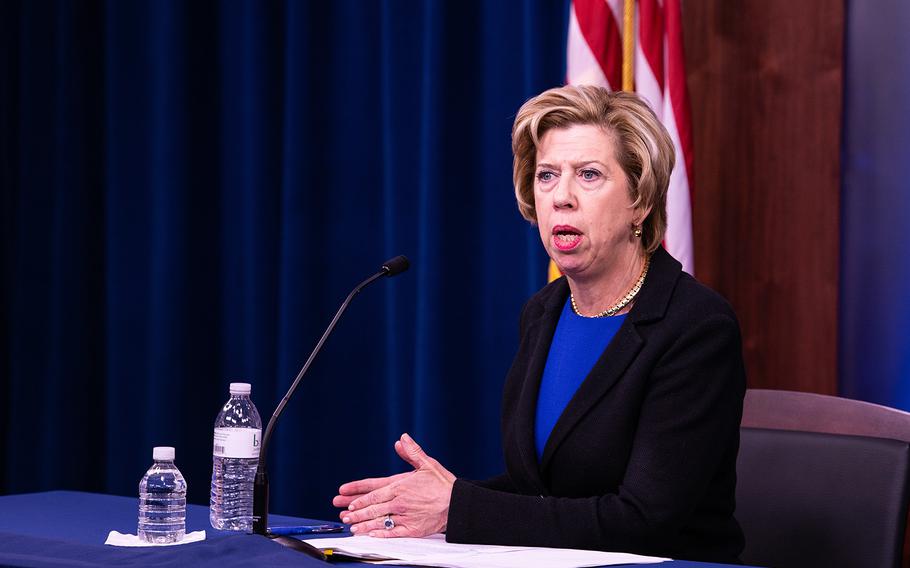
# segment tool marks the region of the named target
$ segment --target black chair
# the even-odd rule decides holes
[[[818,566],[857,567],[899,567],[901,562],[910,493],[910,413],[858,401],[822,395],[782,391],[750,390],[746,396],[737,471],[737,516],[746,536],[746,546],[741,558],[747,564],[782,568]]]

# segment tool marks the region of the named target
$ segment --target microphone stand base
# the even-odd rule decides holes
[[[269,480],[262,463],[260,463],[255,476],[253,489],[254,493],[253,500],[253,533],[268,536],[269,499]]]

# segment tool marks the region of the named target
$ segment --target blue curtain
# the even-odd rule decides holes
[[[512,192],[509,135],[514,114],[525,98],[563,81],[567,11],[565,1],[370,2],[148,1],[68,2],[0,2],[3,49],[0,74],[0,182],[2,190],[0,393],[0,491],[10,493],[65,488],[133,495],[156,445],[174,445],[194,503],[208,503],[213,421],[232,381],[247,381],[265,423],[347,291],[396,253],[410,256],[413,269],[398,278],[377,283],[356,298],[280,421],[270,457],[274,512],[327,517],[334,514],[329,502],[341,481],[404,470],[391,444],[405,430],[458,475],[481,478],[502,469],[498,424],[501,383],[517,345],[517,318],[524,300],[544,283],[546,260],[534,229],[519,217]]]
[[[840,386],[841,395],[910,410],[910,241],[907,234],[910,204],[910,109],[907,102],[910,98],[910,4],[902,0],[885,0],[878,2],[851,1],[847,3],[846,21],[841,219]]]

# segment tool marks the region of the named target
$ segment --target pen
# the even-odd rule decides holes
[[[268,531],[270,535],[281,536],[293,535],[314,534],[336,533],[344,531],[344,525],[336,524],[320,524],[316,525],[303,525],[270,527]]]
[[[280,536],[295,535],[315,534],[338,533],[344,530],[344,525],[336,524],[321,524],[317,525],[280,526],[267,528],[270,535]]]

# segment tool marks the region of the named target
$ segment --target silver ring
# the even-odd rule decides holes
[[[386,530],[390,530],[394,528],[395,527],[395,523],[393,519],[391,518],[391,514],[388,514],[383,521],[383,525]]]

